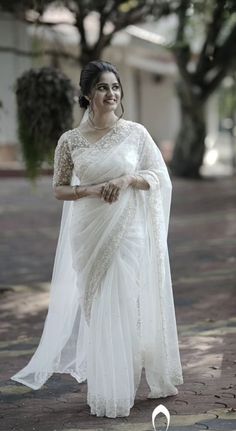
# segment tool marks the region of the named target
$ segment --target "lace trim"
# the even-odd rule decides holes
[[[74,165],[71,156],[70,150],[68,144],[67,135],[68,131],[61,136],[58,142],[54,155],[54,169],[53,178],[52,182],[53,186],[68,185],[70,184]]]
[[[107,400],[102,395],[96,394],[90,394],[88,391],[87,398],[87,402],[91,410],[91,414],[101,417],[105,416],[112,418],[129,416],[130,410],[134,404],[134,398],[115,399],[111,399]]]
[[[59,139],[54,154],[54,166],[53,181],[52,179],[53,186],[60,185],[70,185],[75,164],[78,164],[79,170],[75,169],[76,175],[81,179],[91,162],[97,157],[98,153],[105,152],[109,150],[113,146],[120,143],[123,138],[131,131],[133,131],[135,127],[139,137],[141,132],[145,129],[139,124],[128,120],[120,119],[115,127],[103,137],[93,144],[88,141],[81,133],[78,128],[66,131]],[[84,154],[87,157],[83,157]]]
[[[159,282],[160,296],[160,303],[162,328],[164,352],[168,371],[168,376],[174,384],[183,384],[183,379],[182,374],[177,365],[175,369],[171,364],[173,363],[172,358],[169,357],[168,349],[167,330],[168,322],[163,311],[165,301],[164,297],[165,269],[165,261],[167,249],[167,241],[165,235],[165,223],[162,205],[161,185],[162,181],[169,181],[168,171],[157,146],[147,131],[145,129],[146,140],[145,138],[140,152],[141,154],[138,173],[140,175],[148,182],[150,186],[148,202],[154,239],[156,246],[157,265],[155,265]],[[173,389],[174,392],[177,389]]]
[[[156,144],[151,142],[147,137],[143,142],[143,146],[139,148],[140,152],[139,170],[136,172],[148,182],[150,186],[150,190],[146,192],[149,196],[148,200],[148,204],[154,233],[155,240],[158,249],[157,253],[158,261],[156,267],[158,275],[158,279],[160,282],[160,287],[161,301],[163,298],[163,290],[162,288],[164,280],[164,267],[163,248],[161,245],[161,225],[163,220],[161,206],[160,183],[158,175],[158,168],[160,168],[160,165],[155,149]],[[164,323],[163,324],[163,333],[165,349],[166,359],[167,359],[166,341]],[[162,323],[164,320],[163,309],[161,305],[162,319]]]
[[[81,147],[84,148],[89,148],[89,147],[93,148],[99,146],[105,147],[108,146],[109,142],[112,137],[113,133],[117,133],[119,127],[122,123],[122,120],[118,120],[120,121],[108,132],[103,136],[93,143],[90,143],[88,139],[84,137],[79,128],[75,129],[79,135],[80,137]]]
[[[102,246],[95,264],[92,268],[89,274],[88,279],[87,287],[85,291],[84,303],[84,307],[85,317],[88,324],[90,320],[92,304],[94,296],[100,284],[101,280],[103,276],[107,270],[111,262],[113,256],[115,252],[118,248],[125,233],[127,228],[129,225],[135,214],[136,208],[136,196],[134,192],[133,197],[130,201],[132,202],[128,207],[124,209],[116,225],[112,230],[105,244]]]
[[[71,152],[74,163],[76,175],[80,178],[81,183],[86,183],[86,179],[84,177],[88,168],[90,164],[96,162],[99,157],[101,157],[101,153],[105,154],[109,152],[111,148],[121,143],[124,138],[128,135],[131,130],[133,130],[132,126],[132,122],[124,120],[120,121],[122,122],[117,124],[115,128],[94,144],[92,144],[82,135],[78,129],[75,129],[71,131],[69,142]]]
[[[166,320],[165,314],[163,313],[164,307],[164,291],[165,269],[165,260],[167,248],[167,243],[165,245],[165,239],[163,236],[163,231],[165,224],[163,216],[162,205],[161,201],[160,192],[156,193],[152,190],[150,198],[150,209],[154,235],[155,241],[157,245],[157,255],[158,263],[157,268],[158,274],[158,278],[160,281],[160,297],[161,305],[160,303],[161,315],[162,329],[164,346],[165,358],[166,356],[167,369],[170,370],[170,377],[174,384],[183,384],[183,379],[182,374],[179,370],[179,368],[174,369],[172,368],[170,359],[168,352],[167,327],[168,323]],[[164,242],[165,246],[163,247]]]
[[[149,392],[148,397],[150,399],[161,398],[165,398],[165,397],[177,395],[179,393],[178,389],[173,386],[173,388],[169,390],[163,391],[153,390]]]
[[[73,151],[79,148],[80,154],[87,149],[90,149],[89,156],[92,156],[97,153],[109,149],[116,143],[120,143],[120,138],[126,135],[128,130],[131,130],[130,122],[124,120],[119,123],[109,132],[95,143],[91,143],[83,136],[78,128],[71,130],[68,141],[69,142],[70,150]],[[87,152],[86,155],[87,157]]]
[[[56,147],[54,157],[54,161],[53,186],[60,185],[70,185],[73,172],[73,168],[77,177],[81,180],[85,173],[90,163],[94,161],[101,152],[105,153],[110,150],[112,146],[120,143],[127,135],[130,131],[134,131],[134,126],[138,134],[137,139],[138,142],[141,133],[143,133],[144,128],[140,124],[128,120],[120,119],[116,126],[109,132],[95,143],[91,143],[83,136],[78,128],[69,130],[61,136]],[[140,138],[140,143],[143,141]]]

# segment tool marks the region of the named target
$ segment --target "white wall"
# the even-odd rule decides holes
[[[153,74],[146,72],[140,72],[140,81],[141,85],[140,92],[140,100],[141,116],[140,120],[148,129],[153,137],[160,141],[174,141],[175,138],[178,131],[180,118],[179,117],[179,107],[178,100],[175,93],[175,83],[174,78],[166,75],[159,82],[155,82]]]
[[[0,109],[0,149],[5,150],[0,152],[0,157],[7,157],[9,147],[9,155],[12,154],[10,147],[16,145],[18,140],[17,135],[16,106],[14,87],[17,77],[21,75],[23,71],[29,68],[31,64],[31,59],[27,57],[19,56],[11,52],[0,52],[0,98],[2,106]],[[26,25],[16,20],[9,14],[2,13],[0,15],[0,38],[2,47],[10,47],[16,49],[29,50],[30,41],[27,34]]]

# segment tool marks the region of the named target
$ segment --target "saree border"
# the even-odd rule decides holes
[[[119,247],[123,237],[131,221],[134,217],[136,212],[137,202],[137,198],[134,192],[131,200],[132,202],[127,205],[122,212],[120,217],[116,224],[111,231],[106,241],[102,246],[99,252],[98,258],[88,274],[87,287],[85,290],[84,301],[84,308],[85,318],[88,324],[90,321],[92,305],[94,297],[100,285],[102,278],[108,269],[109,265],[110,265],[115,252]]]

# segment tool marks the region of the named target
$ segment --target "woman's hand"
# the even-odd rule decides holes
[[[129,186],[131,182],[131,179],[129,175],[124,175],[124,176],[111,180],[102,185],[101,192],[101,198],[105,201],[111,203],[117,201],[119,197],[121,191],[122,191],[126,190]]]
[[[97,184],[89,186],[88,185],[87,191],[88,189],[88,195],[91,196],[101,198],[102,191],[105,184],[108,184],[105,182],[103,183]]]

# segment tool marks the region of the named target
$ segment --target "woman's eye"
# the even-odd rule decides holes
[[[105,86],[102,86],[98,87],[98,90],[102,91],[106,91],[107,89],[107,87]]]
[[[99,85],[98,90],[104,91],[108,91],[109,88],[105,86],[100,86]],[[112,88],[112,90],[118,91],[120,87],[119,85],[114,85]]]

